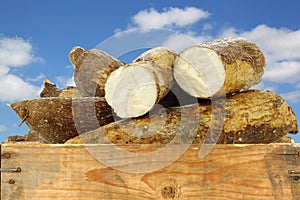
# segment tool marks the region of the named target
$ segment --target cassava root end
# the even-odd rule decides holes
[[[69,54],[69,58],[72,63],[74,67],[74,80],[77,87],[81,93],[85,96],[93,97],[95,96],[100,97],[104,97],[105,93],[104,89],[104,85],[106,81],[109,74],[121,66],[125,64],[125,63],[117,59],[103,51],[96,49],[85,50],[81,47],[77,46],[71,50]]]
[[[224,38],[204,44],[189,47],[180,53],[174,63],[174,76],[177,82],[183,90],[192,96],[199,98],[209,98],[223,92],[228,93],[239,92],[239,91],[248,89],[261,81],[265,65],[265,59],[263,53],[258,46],[253,43],[241,38]]]
[[[111,105],[115,112],[119,117],[126,118],[141,116],[145,114],[153,107],[155,103],[159,102],[162,98],[166,96],[173,83],[173,78],[172,73],[173,63],[176,57],[176,53],[166,48],[158,47],[145,52],[141,55],[132,63],[119,68],[110,74],[105,85],[105,98],[110,106]]]

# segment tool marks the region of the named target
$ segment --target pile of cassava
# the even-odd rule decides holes
[[[292,142],[287,133],[296,134],[298,130],[296,118],[291,108],[286,101],[272,91],[262,90],[248,90],[261,82],[265,67],[265,57],[257,45],[242,38],[224,38],[207,43],[191,46],[179,53],[164,47],[153,48],[145,52],[128,64],[98,49],[86,50],[77,46],[70,51],[69,58],[74,66],[74,75],[75,87],[70,86],[64,89],[59,89],[48,80],[44,80],[44,88],[38,99],[25,100],[9,105],[21,119],[20,126],[25,122],[29,128],[29,133],[23,136],[11,136],[7,138],[7,142],[23,141],[35,141],[43,143],[92,144],[168,144],[176,137],[175,143],[201,143],[206,142],[226,144],[239,143],[259,143]]]

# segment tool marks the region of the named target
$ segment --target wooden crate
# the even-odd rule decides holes
[[[8,172],[1,172],[1,200],[70,199],[74,200],[125,199],[198,199],[231,199],[277,199],[300,199],[300,175],[289,174],[287,170],[300,170],[300,144],[239,145],[216,145],[210,153],[203,159],[199,159],[199,145],[191,145],[185,153],[173,163],[158,170],[147,173],[130,173],[108,167],[96,159],[90,154],[90,149],[94,150],[109,160],[113,153],[109,145],[89,145],[88,149],[83,145],[8,144],[2,144],[1,149],[1,168],[12,168],[21,167],[22,171],[18,173]],[[132,165],[138,168],[153,164],[153,161],[145,162],[137,162],[137,159],[133,159]],[[156,163],[165,162],[164,154],[157,154]],[[140,146],[132,145],[125,148],[136,149]],[[119,156],[119,159],[131,160],[131,158]],[[180,145],[175,148],[181,149]]]

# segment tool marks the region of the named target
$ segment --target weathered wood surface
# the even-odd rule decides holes
[[[216,145],[212,151],[203,159],[198,158],[199,145],[193,145],[175,162],[159,170],[147,173],[129,173],[107,167],[92,156],[83,145],[52,145],[30,144],[5,144],[1,146],[2,151],[1,168],[22,167],[22,173],[2,173],[1,180],[1,200],[54,199],[87,199],[91,200],[106,199],[195,199],[229,199],[276,199],[300,199],[300,179],[294,178],[288,174],[288,170],[300,170],[300,158],[297,154],[300,150],[300,145],[279,144],[261,145]],[[110,145],[90,145],[88,149],[96,151],[109,161],[116,152],[112,151]],[[153,164],[149,158],[149,163],[136,162],[132,164],[136,167],[141,167]],[[164,162],[164,155],[158,153],[156,162]],[[139,145],[131,145],[132,149],[137,149]],[[130,160],[132,159],[120,156],[119,159]],[[175,149],[182,148],[178,144]]]

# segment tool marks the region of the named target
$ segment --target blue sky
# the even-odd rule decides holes
[[[233,36],[244,37],[258,44],[264,52],[267,58],[267,68],[262,82],[256,88],[273,90],[285,98],[294,110],[299,120],[300,114],[300,46],[300,2],[296,0],[285,1],[257,0],[246,1],[236,0],[173,0],[167,1],[113,0],[107,1],[85,0],[60,1],[56,0],[41,1],[35,0],[20,1],[12,0],[8,1],[0,0],[0,141],[4,141],[8,135],[25,134],[27,130],[26,124],[17,129],[20,120],[16,115],[6,104],[11,103],[24,99],[29,99],[37,97],[43,83],[43,79],[47,78],[62,88],[73,83],[72,78],[73,68],[68,58],[68,54],[72,47],[78,45],[87,49],[99,47],[106,51],[113,46],[113,50],[109,53],[128,62],[134,57],[135,53],[123,55],[115,50],[122,48],[132,50],[144,45],[143,39],[153,43],[147,46],[164,45],[179,51],[191,44],[191,41],[199,43],[209,41],[220,37]],[[111,40],[115,34],[130,38],[126,47],[117,40]],[[143,31],[149,27],[154,28],[160,28],[159,34]],[[133,28],[140,37],[131,37],[125,34]],[[294,136],[295,141],[300,143],[300,136]]]

